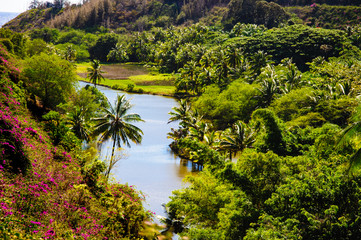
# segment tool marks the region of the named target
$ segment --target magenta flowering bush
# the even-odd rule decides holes
[[[67,151],[60,147],[54,147],[51,140],[47,134],[31,116],[27,109],[17,99],[18,95],[15,91],[11,76],[5,73],[11,73],[12,66],[4,49],[0,48],[0,66],[7,69],[0,76],[0,230],[0,236],[6,235],[15,236],[21,239],[67,239],[71,238],[84,239],[105,239],[138,238],[144,222],[151,216],[145,211],[142,204],[144,197],[131,186],[119,184],[106,184],[102,179],[102,175],[95,175],[97,187],[87,185],[81,170],[80,161],[74,156],[82,154],[73,150]]]
[[[13,62],[15,62],[15,59],[11,58],[9,54],[4,47],[0,44],[0,76],[3,75],[4,75],[12,80],[12,81],[17,83],[19,81],[20,77],[20,72],[19,68],[14,66]]]

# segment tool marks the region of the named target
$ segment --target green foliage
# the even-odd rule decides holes
[[[282,22],[288,18],[287,13],[283,9],[283,8],[273,2],[269,3],[265,1],[241,0],[231,0],[228,4],[229,9],[228,13],[224,19],[225,24],[228,29],[232,26],[239,22],[246,23],[256,24],[260,25],[264,25],[269,28],[278,26],[278,24]]]
[[[80,111],[85,120],[88,122],[94,117],[99,115],[101,112],[101,107],[107,107],[108,103],[106,97],[98,90],[92,86],[87,85],[76,92],[71,95],[69,100],[65,103],[58,106],[60,108],[66,113],[70,113],[74,111]]]
[[[258,109],[252,113],[252,119],[255,123],[257,128],[263,130],[258,130],[262,133],[258,135],[258,138],[255,143],[256,147],[261,151],[266,152],[270,150],[280,155],[285,155],[287,151],[286,148],[286,144],[284,138],[282,134],[282,130],[280,122],[272,111],[268,109]]]
[[[44,53],[49,54],[51,51],[50,47],[44,40],[40,39],[35,39],[27,42],[26,47],[26,54],[30,57],[34,56],[35,55],[39,55],[42,53]]]
[[[94,194],[98,195],[106,189],[101,189],[101,186],[99,182],[101,173],[105,171],[106,170],[106,166],[104,162],[99,160],[95,160],[94,162],[90,163],[84,167],[83,172],[84,170],[84,179],[86,183]]]
[[[131,123],[136,122],[140,122],[145,121],[137,114],[128,113],[128,112],[132,106],[129,101],[125,97],[125,95],[118,95],[113,106],[110,102],[107,107],[102,109],[104,113],[102,114],[104,115],[93,119],[96,123],[96,126],[94,126],[94,135],[96,136],[100,135],[99,142],[100,145],[109,139],[113,140],[112,152],[111,154],[110,161],[106,175],[107,180],[108,180],[110,172],[116,161],[114,158],[115,149],[116,145],[119,149],[121,146],[121,142],[130,148],[129,140],[137,144],[141,143],[143,133],[141,129]]]
[[[4,46],[7,43],[8,51],[14,53],[18,56],[20,57],[24,57],[25,55],[25,48],[27,40],[27,39],[23,33],[14,32],[8,29],[2,28],[0,30],[0,38],[1,42],[5,42]]]
[[[302,88],[300,89],[292,90],[287,94],[274,101],[271,106],[276,115],[284,121],[290,121],[299,117],[307,114],[311,111],[310,106],[312,106],[312,102],[311,95],[312,89],[308,88]]]
[[[51,111],[46,114],[43,115],[42,118],[45,122],[45,130],[48,131],[51,138],[54,144],[54,145],[58,145],[67,135],[67,133],[69,130],[66,126],[64,121],[61,118],[61,116],[59,112],[53,111]]]
[[[30,32],[30,36],[33,40],[38,38],[43,40],[48,43],[54,43],[58,40],[59,34],[59,30],[54,28],[43,27],[45,28],[38,29],[34,29]]]
[[[41,149],[15,138],[19,132],[12,133],[7,115],[1,115],[0,124],[2,129],[0,149],[4,154],[0,160],[19,159],[2,166],[10,173],[31,172],[38,167],[33,156],[53,172],[62,173],[68,169],[74,171],[62,178],[59,188],[66,192],[59,196],[76,206],[83,207],[104,227],[92,238],[138,238],[142,223],[147,217],[140,202],[142,197],[130,187],[116,184],[107,185],[102,173],[107,177],[116,162],[115,145],[128,144],[130,139],[139,144],[142,131],[126,121],[141,121],[138,115],[126,115],[131,105],[120,96],[115,107],[108,103],[96,88],[88,87],[76,93],[71,89],[74,79],[71,64],[50,53],[55,52],[71,62],[77,57],[120,62],[132,61],[147,63],[157,71],[175,73],[177,94],[198,95],[191,101],[181,101],[180,106],[172,109],[170,121],[179,121],[180,128],[168,134],[175,141],[170,145],[178,154],[198,164],[203,171],[197,176],[188,177],[189,186],[176,192],[168,204],[169,222],[183,235],[192,239],[356,239],[359,235],[359,201],[361,189],[357,160],[360,156],[359,121],[351,117],[358,102],[356,98],[360,93],[360,29],[351,26],[344,31],[313,28],[303,25],[294,25],[294,19],[280,25],[288,16],[277,4],[260,1],[242,0],[220,1],[147,1],[141,4],[136,1],[118,1],[100,0],[90,2],[82,7],[61,11],[52,21],[53,26],[91,27],[97,35],[70,28],[60,33],[50,29],[34,30],[30,34],[33,39],[26,44],[24,38],[6,30],[0,30],[0,40],[12,54],[20,55],[21,46],[28,46],[22,53],[34,57],[24,62],[24,85],[35,100],[47,110],[59,106],[62,112],[50,112],[44,116],[43,123],[57,149],[46,151],[34,151],[28,149]],[[96,132],[101,134],[100,142],[113,138],[113,148],[108,166],[92,156],[85,155],[79,165],[66,151],[82,155],[79,138],[90,142],[93,116],[98,122]],[[345,16],[356,22],[358,7],[332,7],[313,4],[297,13],[309,16],[306,23],[316,27],[322,17],[332,26],[336,17],[343,15],[341,25]],[[57,225],[57,238],[83,237],[78,227],[93,229],[90,221],[78,211],[56,209],[56,214],[63,216]],[[2,49],[0,63],[1,76],[13,79],[12,93],[24,106],[25,93],[21,90],[20,73],[11,67],[11,55]],[[16,199],[14,209],[27,209],[27,218],[35,220],[40,215],[36,209],[53,211],[47,202],[51,194],[35,199],[32,206]],[[130,91],[142,91],[140,82],[130,80],[115,84],[115,80],[106,80],[116,89],[121,88]],[[90,77],[96,85],[102,74],[99,61],[94,61]],[[46,148],[38,133],[27,130],[37,143]],[[342,130],[351,122],[343,134],[352,136],[337,146]],[[205,23],[217,22],[217,27],[191,23],[200,19]],[[221,18],[226,29],[233,29],[229,32],[220,29]],[[173,22],[186,23],[181,27],[172,27]],[[121,34],[108,33],[116,27]],[[29,194],[28,188],[15,193]],[[13,104],[0,105],[2,111]],[[54,159],[50,163],[59,165],[50,165],[43,159]],[[1,199],[11,200],[5,192]],[[57,51],[48,42],[57,43]],[[349,166],[355,167],[353,172],[346,171]],[[22,131],[24,127],[19,125],[16,131]],[[213,8],[211,13],[200,11]],[[224,160],[227,153],[232,161]],[[143,31],[133,33],[126,29]],[[2,206],[2,216],[7,213]],[[28,148],[23,156],[21,150]],[[299,0],[290,2],[307,3]]]
[[[209,164],[216,165],[220,165],[223,163],[223,159],[220,154],[215,151],[204,144],[198,141],[191,138],[181,138],[171,144],[172,151],[173,150],[179,155],[184,158],[192,160],[192,161],[201,165],[208,163]]]
[[[220,91],[217,87],[213,86],[207,88],[202,96],[201,95],[195,103],[194,102],[194,107],[203,115],[207,118],[216,120],[217,125],[222,126],[226,126],[238,120],[246,121],[246,122],[250,119],[250,115],[257,105],[257,101],[254,97],[257,93],[255,88],[251,85],[248,84],[241,81],[235,81],[229,85],[227,89],[219,93]]]
[[[346,98],[336,99],[332,99],[328,101],[324,101],[320,103],[320,104],[316,106],[316,111],[321,113],[324,118],[328,121],[332,123],[336,124],[340,126],[346,126],[348,122],[354,108],[357,104],[357,102],[354,98],[344,97]]]
[[[107,56],[112,49],[115,48],[116,45],[118,41],[118,39],[117,35],[113,34],[103,34],[105,35],[101,35],[94,45],[89,48],[89,51],[91,59],[98,59],[101,61],[107,61]]]
[[[222,134],[219,144],[220,149],[228,151],[230,160],[232,160],[232,154],[236,155],[239,151],[241,152],[246,148],[252,147],[253,142],[254,144],[256,131],[251,127],[240,121],[235,122],[230,128],[226,129]]]
[[[279,62],[285,58],[291,58],[297,65],[302,70],[306,69],[306,63],[319,56],[330,57],[335,56],[339,56],[345,42],[345,35],[343,32],[336,30],[328,30],[320,28],[313,28],[302,25],[294,25],[281,28],[270,29],[262,33],[257,33],[252,37],[234,38],[225,43],[235,43],[250,55],[260,50],[264,50],[267,54],[272,55],[273,59]]]
[[[304,21],[304,23],[310,26],[320,27],[324,28],[333,29],[342,29],[348,26],[354,26],[360,24],[359,16],[361,12],[360,2],[358,4],[353,1],[350,3],[336,4],[329,1],[321,2],[318,5],[316,0],[315,2],[306,5],[309,5],[302,7],[298,6],[290,7],[286,8],[287,11],[295,14]],[[350,6],[339,6],[341,5],[352,5]],[[339,5],[337,6],[329,6],[331,5]]]
[[[59,48],[58,54],[64,58],[65,59],[74,62],[75,60],[78,62],[80,62],[89,61],[90,55],[87,49],[87,47],[82,44],[82,45],[69,44],[65,43],[67,44],[59,44],[55,46],[58,50]]]
[[[250,36],[249,37],[254,35],[257,33],[262,33],[267,30],[266,29],[263,25],[251,24],[246,24],[242,23],[238,22],[240,23],[235,24],[232,29],[230,34],[234,37],[246,36]]]
[[[111,50],[107,56],[107,60],[109,61],[116,62],[126,62],[128,59],[127,53],[122,44],[118,44],[118,42],[115,47]]]
[[[359,194],[360,185],[359,177],[346,178],[345,167],[341,165],[346,159],[332,150],[333,143],[322,141],[327,136],[335,139],[334,132],[319,131],[314,133],[324,145],[315,147],[321,149],[326,146],[330,147],[330,155],[323,160],[317,160],[310,156],[290,157],[282,158],[273,153],[260,153],[253,150],[246,150],[236,164],[229,163],[220,168],[205,168],[202,174],[197,177],[188,178],[191,184],[189,188],[179,191],[175,191],[171,201],[168,205],[174,221],[179,218],[187,227],[184,234],[200,238],[207,233],[220,239],[261,239],[265,238],[280,239],[285,237],[294,238],[306,237],[310,239],[343,238],[352,239],[359,230],[356,226],[358,222]]]
[[[104,178],[100,173],[104,168],[104,163],[90,159],[87,166],[82,171],[80,166],[85,164],[78,158],[84,154],[81,149],[79,140],[64,125],[63,117],[57,112],[51,111],[45,115],[42,123],[37,122],[30,114],[24,103],[16,100],[23,100],[24,90],[20,81],[17,85],[10,81],[10,73],[15,67],[5,50],[1,48],[1,66],[8,69],[0,77],[0,133],[0,162],[0,177],[2,193],[0,197],[1,213],[0,235],[2,239],[37,239],[41,238],[62,239],[88,238],[135,239],[140,239],[144,222],[151,217],[143,207],[144,196],[131,186],[116,183],[106,184]],[[60,143],[57,147],[52,144],[42,126],[47,129],[51,139]],[[73,100],[80,105],[82,100]],[[100,100],[99,94],[95,98]]]
[[[63,44],[67,43],[78,44],[82,41],[85,35],[85,33],[81,31],[75,30],[71,30],[69,31],[61,32],[56,42],[58,44]]]
[[[26,67],[23,72],[27,79],[26,83],[28,91],[40,98],[44,107],[55,108],[59,103],[64,103],[74,90],[74,85],[76,80],[75,75],[75,70],[73,65],[67,61],[55,55],[49,55],[42,53],[40,55],[36,55],[26,61]]]
[[[175,196],[171,197],[172,200],[167,206],[171,215],[180,216],[184,216],[183,223],[189,226],[199,225],[202,228],[209,227],[214,228],[218,228],[219,219],[218,215],[220,210],[225,208],[226,205],[231,205],[231,201],[238,201],[239,197],[241,200],[246,200],[244,194],[232,190],[232,186],[229,184],[219,184],[219,180],[207,171],[201,173],[199,177],[187,177],[187,181],[192,184],[190,188],[174,191]],[[197,235],[202,234],[201,230],[198,230]],[[203,195],[197,193],[201,191]]]

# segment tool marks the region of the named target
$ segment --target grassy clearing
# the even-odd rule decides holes
[[[175,76],[171,74],[161,74],[154,72],[150,72],[144,67],[139,65],[131,64],[103,64],[103,70],[107,73],[104,73],[105,80],[99,84],[110,87],[114,89],[126,91],[130,92],[145,93],[161,95],[173,95],[175,91],[174,82]],[[78,80],[87,81],[86,76],[87,69],[91,65],[88,63],[82,63],[77,65]]]

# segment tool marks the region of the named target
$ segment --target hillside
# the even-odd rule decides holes
[[[281,22],[289,17],[280,6],[274,3],[268,3],[264,1],[254,0],[220,0],[206,1],[202,0],[192,1],[179,1],[171,0],[167,1],[151,0],[144,1],[136,0],[132,1],[128,0],[92,0],[82,5],[70,5],[66,6],[60,11],[50,8],[46,8],[42,7],[29,10],[4,26],[15,31],[20,32],[43,26],[48,26],[58,28],[70,27],[90,30],[102,26],[108,28],[121,30],[124,29],[141,31],[148,30],[152,27],[167,27],[171,25],[188,24],[200,21],[211,23],[218,22],[227,25],[231,24],[233,25],[238,22],[263,24],[269,27],[277,26]]]
[[[322,5],[317,4],[313,4],[308,6],[301,6],[285,7],[286,11],[297,16],[307,25],[312,26],[332,29],[333,28],[341,29],[345,29],[349,26],[358,26],[361,22],[361,6],[334,6],[322,4]]]
[[[137,238],[145,220],[150,216],[143,208],[142,202],[145,198],[130,186],[116,183],[106,184],[100,173],[104,167],[102,163],[94,158],[90,153],[81,150],[80,143],[71,132],[63,132],[62,141],[56,144],[54,140],[54,131],[59,130],[61,125],[57,125],[55,119],[39,122],[36,115],[32,115],[27,106],[34,110],[25,91],[22,85],[29,85],[18,67],[22,65],[17,59],[12,56],[0,45],[0,153],[0,220],[0,235],[8,239],[67,239],[71,238],[92,239],[119,239],[124,237]],[[44,126],[48,126],[47,131],[44,131]]]

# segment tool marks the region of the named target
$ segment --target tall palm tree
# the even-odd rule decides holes
[[[131,123],[136,122],[144,122],[138,114],[128,114],[128,112],[132,106],[129,101],[125,97],[125,95],[118,95],[114,104],[114,107],[110,102],[108,108],[103,109],[105,114],[101,117],[93,119],[97,124],[94,128],[94,135],[101,135],[99,141],[100,145],[109,139],[113,139],[113,144],[109,167],[106,176],[107,180],[109,178],[110,168],[113,164],[114,158],[113,160],[116,144],[119,149],[121,146],[121,141],[130,148],[129,139],[137,144],[141,142],[143,133],[141,129],[131,124]]]
[[[94,85],[95,88],[96,86],[96,84],[100,82],[102,80],[104,80],[104,75],[103,77],[102,73],[106,73],[101,69],[102,67],[99,60],[95,59],[91,62],[91,67],[87,69],[88,73],[87,77],[90,79],[91,83],[95,84]]]

